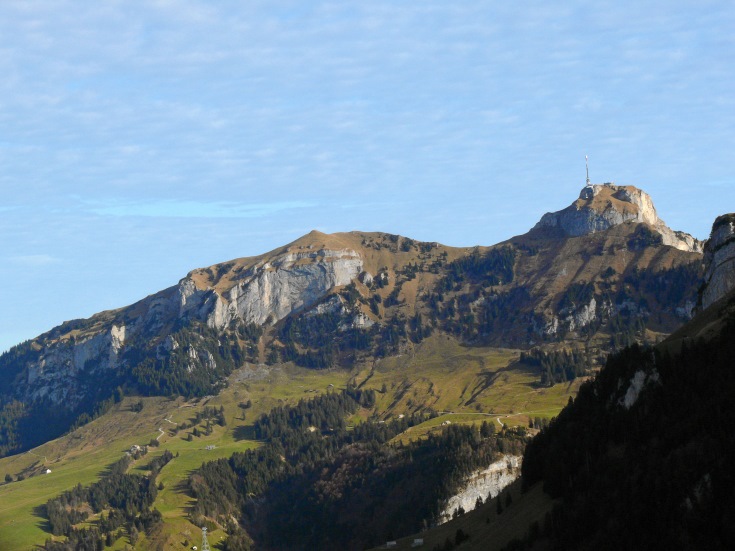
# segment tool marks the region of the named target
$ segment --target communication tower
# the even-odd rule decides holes
[[[588,161],[588,156],[586,155],[585,154],[586,173],[586,185],[590,187],[591,183],[589,176]]]
[[[211,551],[211,549],[208,542],[207,535],[207,529],[206,527],[202,527],[202,542],[201,551]]]

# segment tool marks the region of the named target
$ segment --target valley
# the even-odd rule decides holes
[[[203,463],[260,445],[249,433],[252,421],[275,406],[343,388],[350,382],[378,391],[375,410],[359,412],[354,422],[373,414],[386,420],[416,408],[430,407],[445,413],[407,431],[395,440],[417,439],[442,428],[444,422],[472,424],[501,417],[503,424],[527,426],[529,417],[552,418],[577,390],[581,381],[544,388],[539,386],[537,373],[507,368],[518,359],[518,351],[464,346],[450,338],[435,336],[421,343],[412,353],[390,358],[351,371],[337,370],[315,371],[288,364],[265,367],[246,366],[230,375],[228,386],[219,395],[196,400],[128,397],[103,416],[67,435],[22,454],[0,459],[0,474],[25,475],[25,480],[0,485],[0,542],[12,549],[32,549],[50,536],[38,510],[47,500],[80,483],[86,485],[96,480],[104,468],[118,459],[134,445],[145,445],[160,435],[158,428],[164,429],[159,448],[151,448],[147,457],[137,463],[134,469],[166,450],[179,455],[162,469],[158,479],[163,485],[154,505],[163,515],[166,525],[156,541],[168,548],[180,548],[184,540],[195,541],[200,532],[188,519],[191,500],[185,485],[188,476]],[[225,408],[226,427],[214,425],[212,434],[186,441],[187,430],[171,436],[172,423],[179,424],[190,421],[206,407]],[[219,529],[209,533],[212,543],[224,535]],[[130,410],[139,400],[144,403],[140,413]],[[244,409],[237,404],[252,401],[252,408]],[[52,469],[50,474],[42,474],[42,468]]]

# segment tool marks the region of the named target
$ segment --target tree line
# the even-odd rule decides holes
[[[167,449],[163,454],[152,459],[145,468],[150,472],[147,476],[126,473],[134,458],[126,455],[108,467],[107,472],[99,481],[85,487],[80,484],[46,503],[44,513],[49,522],[52,534],[66,536],[66,541],[56,542],[48,539],[43,548],[49,551],[96,551],[108,546],[121,537],[124,527],[131,544],[135,543],[140,532],[151,532],[163,521],[160,513],[151,507],[157,496],[156,478],[161,469],[175,456]],[[102,513],[98,521],[90,527],[80,528],[74,526],[88,519],[90,509],[95,513]]]
[[[551,386],[557,383],[572,381],[578,377],[588,375],[590,371],[589,361],[585,352],[580,350],[560,350],[544,351],[538,348],[534,348],[526,352],[521,352],[520,361],[537,368],[541,377],[541,385]]]

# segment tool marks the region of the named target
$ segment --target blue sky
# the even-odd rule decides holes
[[[591,180],[637,185],[651,194],[661,217],[672,227],[705,239],[716,215],[735,210],[733,131],[735,127],[735,5],[728,1],[571,1],[557,7],[548,2],[384,2],[306,2],[4,0],[0,5],[0,263],[0,351],[66,320],[125,305],[173,284],[193,268],[267,251],[310,231],[385,231],[458,246],[488,245],[527,231],[544,212],[561,209],[575,199],[584,182],[584,154],[590,155]]]

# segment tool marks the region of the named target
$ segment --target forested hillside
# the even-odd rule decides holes
[[[676,356],[636,345],[612,356],[596,378],[582,386],[576,399],[528,445],[523,464],[523,481],[525,488],[542,481],[545,492],[561,500],[546,528],[555,549],[732,549],[735,545],[735,530],[731,521],[735,508],[733,464],[735,460],[735,437],[732,428],[735,423],[735,375],[732,360],[735,355],[735,317],[730,316],[717,339],[685,343]]]
[[[213,520],[227,525],[230,536],[225,544],[226,550],[249,549],[252,537],[258,549],[363,549],[435,523],[444,502],[454,493],[473,470],[487,466],[502,453],[521,454],[525,441],[524,430],[505,430],[497,434],[492,421],[470,426],[449,425],[442,431],[406,445],[388,443],[392,438],[426,418],[420,415],[406,416],[388,423],[371,421],[350,427],[345,426],[345,416],[364,406],[370,407],[374,395],[349,389],[342,393],[334,393],[291,407],[279,408],[257,420],[254,427],[256,437],[266,440],[261,448],[204,464],[190,479],[190,489],[196,501],[192,515],[193,522],[201,524]]]

